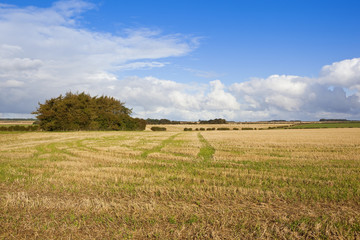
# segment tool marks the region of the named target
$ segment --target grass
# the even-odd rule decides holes
[[[202,135],[201,133],[198,133],[198,138],[201,143],[202,143],[202,147],[201,147],[197,156],[205,161],[210,161],[213,157],[214,152],[215,154],[215,150],[210,144]]]
[[[231,239],[360,239],[360,129],[349,129],[313,129],[264,131],[142,132],[65,132],[51,133],[45,132],[0,134],[0,239],[24,239],[28,238],[53,239]]]
[[[360,128],[360,122],[356,122],[348,121],[350,122],[345,122],[327,123],[314,123],[300,124],[292,126],[291,126],[288,128],[295,129],[307,129],[326,128]]]

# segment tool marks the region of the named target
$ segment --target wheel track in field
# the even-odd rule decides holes
[[[206,162],[211,160],[213,159],[213,155],[215,152],[215,148],[211,146],[211,144],[205,139],[201,133],[197,133],[199,134],[197,135],[199,140],[202,144],[202,147],[201,147],[199,152],[197,156],[202,159]]]
[[[149,154],[157,152],[160,152],[162,148],[163,148],[167,145],[173,142],[173,141],[177,136],[181,134],[182,133],[177,133],[164,140],[158,145],[154,147],[151,149],[143,151],[141,155],[142,158],[146,158]]]

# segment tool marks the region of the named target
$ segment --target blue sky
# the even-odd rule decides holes
[[[95,11],[89,11],[85,18],[90,22],[85,26],[98,31],[115,32],[120,31],[124,28],[149,28],[158,29],[168,34],[175,34],[179,33],[199,38],[200,45],[198,49],[187,56],[183,58],[171,60],[182,66],[216,73],[222,76],[223,81],[229,83],[254,77],[266,77],[273,74],[290,74],[310,76],[317,76],[320,68],[324,65],[345,59],[360,56],[360,33],[359,29],[360,19],[359,13],[360,7],[360,1],[298,0],[239,0],[217,1],[202,0],[194,1],[189,0],[181,1],[138,1],[103,1]],[[178,81],[187,81],[179,78]]]
[[[0,7],[0,75],[0,117],[26,116],[36,108],[38,102],[71,91],[85,91],[94,95],[99,94],[111,95],[127,103],[137,117],[165,118],[181,120],[192,120],[222,117],[229,120],[248,121],[252,120],[291,119],[316,120],[320,118],[337,118],[360,119],[360,14],[360,1],[340,0],[245,0],[211,1],[200,0],[122,1],[106,0],[40,1],[0,0]],[[40,90],[34,93],[37,86]]]

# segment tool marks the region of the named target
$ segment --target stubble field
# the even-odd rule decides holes
[[[360,239],[360,129],[314,129],[234,131],[196,131],[186,132],[176,129],[164,132],[70,132],[0,133],[0,238],[9,239],[195,239],[247,239],[251,238],[272,239]]]

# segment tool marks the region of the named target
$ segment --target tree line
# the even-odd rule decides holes
[[[149,119],[146,119],[147,124],[152,124],[150,125],[155,124],[181,124],[181,122],[179,121],[174,121],[167,119],[153,119],[147,118]]]
[[[39,103],[39,107],[31,114],[36,114],[38,119],[40,128],[47,131],[89,130],[144,130],[146,126],[146,120],[131,117],[132,110],[124,106],[124,103],[112,97],[104,96],[97,97],[99,96],[92,97],[84,92],[78,93],[67,92],[64,96],[62,94],[58,97],[47,100],[43,103]]]
[[[224,119],[219,118],[215,119],[205,120],[200,120],[197,122],[188,122],[174,121],[167,119],[153,119],[147,118],[149,119],[146,119],[147,124],[152,124],[150,125],[157,124],[199,124],[225,124],[228,122]]]
[[[225,124],[228,122],[224,119],[218,118],[217,119],[203,120],[199,120],[199,123],[202,124]]]

